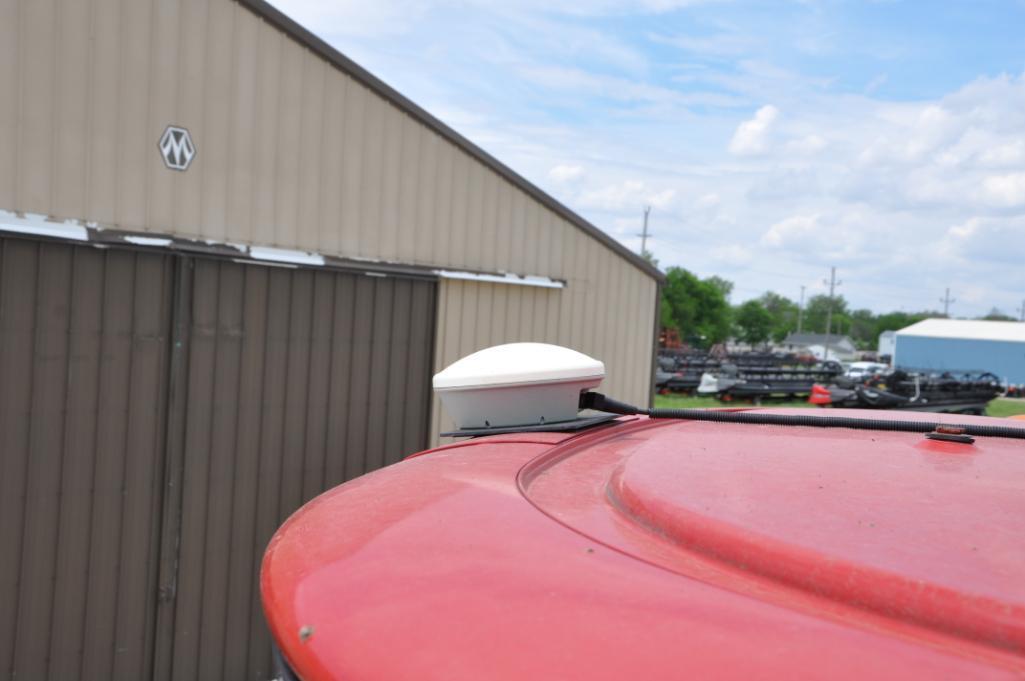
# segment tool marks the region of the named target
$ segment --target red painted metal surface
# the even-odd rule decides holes
[[[929,441],[922,434],[662,421],[637,418],[575,435],[541,434],[483,438],[427,452],[327,492],[300,510],[280,529],[267,550],[261,578],[265,613],[283,653],[303,679],[443,679],[759,677],[906,678],[1019,678],[1025,671],[1025,450],[1020,441],[982,437],[969,444]],[[986,418],[901,414],[896,417],[997,423]]]

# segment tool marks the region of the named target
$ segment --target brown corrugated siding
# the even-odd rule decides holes
[[[272,533],[296,508],[324,490],[401,457],[426,445],[429,400],[426,391],[434,328],[423,319],[432,313],[436,285],[432,281],[238,264],[226,261],[197,259],[194,268],[180,557],[170,679],[269,678],[269,643],[256,593],[260,557]]]
[[[259,265],[0,237],[0,541],[7,551],[0,573],[0,679],[269,679],[269,643],[257,592],[258,564],[269,537],[289,514],[321,491],[426,446],[436,287],[435,281]]]
[[[149,674],[156,567],[168,328],[167,296],[171,285],[170,257],[0,238],[0,471],[0,541],[7,555],[0,566],[0,673],[4,678],[45,679],[93,678],[136,679]]]

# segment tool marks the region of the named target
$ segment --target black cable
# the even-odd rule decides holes
[[[971,436],[1025,439],[1025,428],[985,425],[951,424],[923,421],[890,420],[833,416],[814,416],[778,414],[753,411],[726,411],[699,409],[674,409],[660,408],[644,409],[609,398],[599,393],[587,392],[581,394],[580,407],[624,415],[646,415],[654,419],[674,419],[731,423],[829,428],[842,428],[883,431],[929,433],[937,430],[952,431]]]

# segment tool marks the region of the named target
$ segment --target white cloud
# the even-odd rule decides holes
[[[508,0],[508,5],[520,9],[526,8],[565,14],[589,16],[612,15],[623,15],[639,13],[660,14],[687,7],[709,3],[717,0],[577,0],[573,2],[553,5],[549,0]],[[477,0],[487,5],[491,0]]]
[[[654,208],[664,209],[670,207],[676,198],[677,194],[676,189],[664,189],[651,194],[648,197],[648,204]]]
[[[823,150],[827,145],[826,139],[817,134],[810,134],[797,139],[792,140],[786,144],[786,150],[792,153],[803,155],[813,155]]]
[[[357,36],[370,35],[382,37],[402,34],[413,28],[428,13],[429,3],[425,0],[376,0],[372,3],[359,0],[333,0],[329,3],[322,0],[272,0],[272,3],[298,22],[318,34]]]
[[[698,208],[706,209],[715,208],[721,203],[721,199],[719,195],[715,193],[710,193],[702,196],[697,200],[696,204]]]
[[[717,246],[711,249],[710,254],[713,259],[720,263],[731,266],[741,266],[749,264],[755,259],[755,255],[749,247],[737,244],[728,244],[723,246]]]
[[[651,206],[656,209],[664,210],[672,205],[677,195],[676,189],[656,189],[639,180],[627,180],[620,183],[586,191],[579,195],[578,201],[581,205],[606,210],[639,212],[644,206]]]
[[[765,232],[760,241],[765,245],[777,247],[783,247],[795,241],[806,240],[820,228],[819,222],[821,216],[817,214],[810,215],[795,215],[775,223]]]
[[[961,267],[970,267],[985,263],[992,268],[1008,262],[1018,267],[1025,257],[1025,216],[997,216],[995,217],[974,217],[948,228],[937,249],[945,258]]]
[[[710,55],[725,56],[743,56],[751,53],[756,41],[752,35],[736,31],[699,36],[691,35],[653,35],[653,40],[661,44],[672,45],[688,52],[695,53],[703,57]]]
[[[837,264],[851,303],[880,309],[931,307],[947,285],[962,302],[967,289],[978,290],[979,310],[958,305],[958,313],[985,313],[991,306],[1013,309],[1025,282],[1025,119],[1025,75],[980,76],[941,95],[903,101],[892,100],[903,78],[900,64],[876,66],[859,82],[836,82],[826,61],[802,72],[799,61],[777,59],[780,33],[757,34],[731,21],[651,21],[651,15],[689,4],[686,0],[584,0],[571,6],[554,6],[546,0],[440,0],[384,0],[374,3],[274,0],[285,10],[531,181],[635,249],[644,205],[653,205],[651,246],[663,266],[682,265],[704,275],[717,274],[735,280],[738,290],[773,289],[796,298],[800,285],[812,286]],[[636,23],[618,20],[630,14],[646,16]]]
[[[992,166],[1008,166],[1015,165],[1020,166],[1025,165],[1025,138],[1017,138],[995,143],[979,153],[979,160],[981,164]]]
[[[375,0],[368,2],[356,0],[270,0],[273,4],[297,21],[319,33],[329,27],[328,32],[337,35],[360,35],[383,37],[409,32],[432,11],[448,11],[465,12],[468,8],[522,16],[545,14],[584,17],[593,17],[635,14],[661,14],[682,8],[714,2],[719,0],[576,0],[571,3],[553,4],[547,0],[507,0],[499,5],[488,0]],[[595,49],[605,49],[598,43],[594,43]]]
[[[867,83],[864,89],[865,94],[872,94],[887,82],[888,78],[887,74],[883,73],[876,76]]]
[[[796,298],[799,285],[813,286],[836,264],[846,284],[842,290],[854,306],[914,310],[931,308],[948,285],[959,298],[958,314],[984,314],[991,306],[1014,307],[1014,291],[1025,289],[1025,190],[1020,153],[1025,152],[1025,77],[982,78],[933,101],[894,103],[863,96],[822,94],[811,81],[798,86],[805,98],[787,95],[749,119],[722,125],[720,139],[734,137],[729,154],[714,146],[714,135],[685,137],[670,114],[644,117],[613,130],[564,128],[546,144],[536,136],[538,161],[524,159],[523,172],[529,177],[544,177],[568,150],[589,170],[568,190],[551,179],[547,189],[600,226],[605,226],[635,249],[641,208],[662,192],[661,207],[652,214],[656,240],[648,244],[664,266],[680,264],[704,276],[718,274],[734,280],[744,296],[769,288]],[[981,286],[988,292],[975,303],[959,291]],[[510,158],[502,149],[493,150],[501,158]],[[685,106],[667,99],[666,107]],[[506,139],[505,150],[517,146]]]
[[[968,239],[978,231],[981,223],[980,218],[974,217],[962,223],[952,226],[948,229],[947,234],[951,237],[961,240]]]
[[[557,182],[562,183],[570,182],[578,179],[582,177],[584,173],[584,169],[579,165],[567,164],[560,164],[550,169],[548,174],[551,179]]]
[[[739,125],[730,142],[729,147],[730,153],[737,155],[752,155],[764,153],[768,150],[770,133],[779,116],[779,110],[770,104],[760,108],[752,119],[745,121]]]
[[[985,196],[1001,206],[1016,206],[1025,205],[1025,172],[990,176],[985,178],[983,184]]]

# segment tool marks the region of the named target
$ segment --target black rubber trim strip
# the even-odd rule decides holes
[[[1025,428],[970,424],[956,424],[922,421],[889,420],[832,416],[814,416],[779,414],[751,411],[725,411],[698,409],[667,409],[663,408],[643,409],[608,398],[599,393],[588,392],[581,395],[580,408],[588,408],[620,415],[646,415],[654,419],[674,419],[729,423],[826,428],[840,428],[881,431],[928,433],[938,430],[979,437],[996,437],[1018,439],[1025,439]]]

